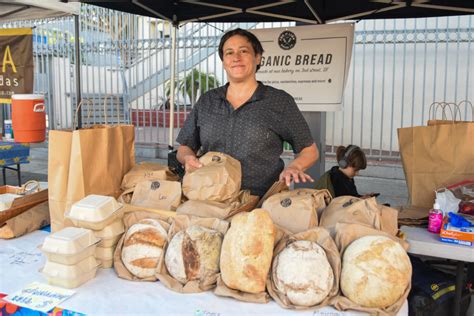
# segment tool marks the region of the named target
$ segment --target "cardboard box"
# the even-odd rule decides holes
[[[474,227],[465,227],[461,228],[452,226],[449,222],[448,217],[445,217],[440,231],[440,238],[445,238],[441,241],[451,242],[456,240],[470,243],[474,243]],[[474,222],[473,218],[469,216],[463,216],[470,221]]]

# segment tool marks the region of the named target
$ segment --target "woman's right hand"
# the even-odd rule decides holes
[[[203,166],[196,156],[192,155],[188,155],[184,157],[184,166],[186,171],[188,171],[201,168]]]

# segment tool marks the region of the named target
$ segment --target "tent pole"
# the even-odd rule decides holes
[[[72,106],[76,106],[82,101],[81,88],[81,69],[80,48],[79,19],[79,15],[74,15],[74,21],[75,43],[75,76],[76,100],[77,104]],[[77,128],[82,128],[82,109],[80,108],[77,114],[78,118],[78,124]]]
[[[175,93],[175,80],[176,76],[175,72],[176,52],[176,31],[178,26],[174,22],[171,31],[171,67],[170,98],[170,108],[169,141],[169,149],[173,151],[174,141],[174,115]]]

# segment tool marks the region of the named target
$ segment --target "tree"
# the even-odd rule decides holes
[[[199,96],[211,89],[218,87],[220,84],[218,80],[214,75],[199,71],[199,70],[195,68],[190,72],[183,78],[175,81],[175,89],[181,94],[188,97],[191,102],[191,104],[195,104]],[[165,84],[165,94],[168,100],[170,96],[171,80],[168,80]]]

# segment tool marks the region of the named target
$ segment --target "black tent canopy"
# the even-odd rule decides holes
[[[191,22],[203,21],[210,22],[259,22],[292,21],[316,24],[328,23],[341,20],[378,19],[405,18],[474,14],[474,0],[412,0],[402,1],[374,0],[242,0],[207,0],[203,1],[191,0],[119,0],[115,1],[99,0],[80,0],[82,2],[121,11],[164,19],[172,22],[176,25]]]

